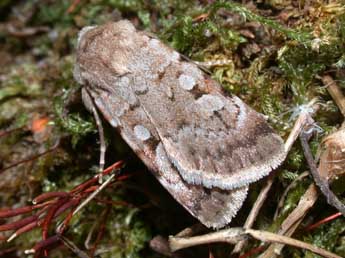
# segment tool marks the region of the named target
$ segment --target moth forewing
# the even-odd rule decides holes
[[[136,30],[128,20],[82,30],[79,38],[75,76],[78,81],[86,86],[92,97],[94,103],[109,123],[118,130],[122,137],[152,171],[164,187],[193,215],[207,226],[220,227],[228,223],[242,205],[247,192],[248,184],[256,181],[266,175],[284,160],[285,153],[282,139],[273,132],[261,114],[257,113],[235,96],[229,96],[224,93],[219,85],[205,74],[193,63],[182,60],[179,54],[158,40]]]

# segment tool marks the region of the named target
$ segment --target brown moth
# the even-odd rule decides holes
[[[100,111],[106,120],[120,133],[123,138],[176,200],[205,225],[209,227],[220,228],[230,222],[244,202],[249,184],[267,175],[283,161],[286,155],[282,139],[272,131],[262,115],[256,112],[235,96],[228,96],[222,89],[220,85],[200,70],[196,64],[185,60],[181,55],[155,38],[144,32],[137,31],[129,21],[123,20],[118,22],[92,27],[83,28],[79,34],[74,78],[83,86],[82,92],[83,100],[87,108],[92,111],[101,130],[101,126],[96,108]],[[104,156],[105,148],[101,145],[101,156]]]

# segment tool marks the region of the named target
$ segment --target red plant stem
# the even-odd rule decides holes
[[[304,230],[309,231],[320,226],[321,225],[333,220],[343,215],[342,214],[342,213],[340,212],[338,212],[321,220],[309,226]]]
[[[37,221],[34,221],[18,229],[15,233],[16,236],[18,236],[35,228],[39,226],[39,220],[35,220]]]
[[[95,186],[91,186],[83,191],[83,194],[92,192],[96,191],[99,187],[99,185],[93,185]]]
[[[15,247],[11,247],[0,251],[0,257],[9,257],[8,254],[16,251],[18,249]]]
[[[121,169],[119,168],[123,167],[124,163],[124,161],[120,160],[121,161],[116,162],[110,166],[105,169],[104,170],[102,173],[103,176],[106,175],[110,173],[115,169]],[[97,176],[98,178],[98,175]]]
[[[127,202],[123,201],[118,201],[108,200],[104,200],[97,198],[94,199],[94,200],[99,203],[111,205],[120,206],[131,207],[135,207],[135,206]]]
[[[105,211],[101,219],[101,225],[100,225],[98,233],[95,241],[92,248],[91,248],[90,252],[90,256],[93,257],[98,245],[102,238],[104,234],[105,230],[106,227],[105,227],[110,210],[110,206],[108,206]]]
[[[70,196],[70,194],[66,192],[47,192],[40,195],[35,198],[34,198],[33,202],[34,204],[41,203],[41,202],[52,198],[61,197],[61,198],[65,197],[65,198]]]
[[[26,127],[24,126],[20,126],[22,127],[19,127],[11,129],[4,130],[0,131],[0,137],[2,137],[11,133],[15,131],[20,130]]]
[[[60,141],[57,141],[52,148],[49,149],[43,152],[28,158],[17,162],[6,167],[0,170],[0,174],[7,170],[11,168],[27,162],[33,161],[34,160],[51,152],[55,150],[59,145]]]
[[[265,246],[261,246],[254,248],[250,250],[246,253],[238,257],[241,258],[246,258],[258,253],[264,250],[265,248]]]
[[[96,183],[98,183],[98,179],[99,175],[96,175],[96,176],[82,183],[74,188],[70,191],[71,194],[75,194],[82,191],[92,185]],[[115,169],[119,169],[123,166],[124,162],[123,161],[119,161],[115,163],[107,168],[102,172],[102,176],[107,175],[113,171]]]
[[[55,235],[50,237],[45,240],[43,240],[37,243],[33,248],[34,251],[35,249],[35,253],[42,250],[43,249],[45,249],[51,245],[52,245],[60,241],[59,237],[57,236],[59,235]]]
[[[35,209],[41,208],[42,207],[48,205],[48,203],[43,203],[45,204],[40,204],[36,205],[26,206],[18,208],[12,209],[4,209],[0,210],[0,218],[6,218],[15,216],[26,213],[33,211]]]
[[[54,218],[60,215],[65,211],[70,208],[75,206],[79,204],[81,198],[77,198],[73,199],[67,202],[61,206],[59,208],[56,212],[54,216]]]
[[[68,201],[68,199],[61,199],[48,210],[47,214],[44,219],[42,226],[42,239],[45,240],[47,239],[48,235],[49,226],[51,222],[55,216],[56,212],[58,211],[60,207]]]
[[[94,177],[95,178],[92,178],[82,183],[74,188],[69,192],[72,194],[76,194],[82,191],[91,185],[97,183],[98,179]]]
[[[117,176],[116,181],[122,181],[127,179],[131,177],[133,175],[123,175],[118,177]]]
[[[2,231],[15,230],[24,226],[38,219],[37,215],[32,215],[34,216],[27,217],[17,221],[1,225],[0,226],[0,231]]]
[[[66,229],[72,218],[74,214],[74,209],[70,211],[67,215],[62,223],[61,227],[59,228],[58,229],[57,233],[60,234],[62,234]],[[79,203],[78,201],[77,205]]]

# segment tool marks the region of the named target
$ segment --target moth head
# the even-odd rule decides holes
[[[135,47],[135,40],[136,30],[132,23],[127,20],[123,20],[113,23],[108,23],[101,26],[89,26],[84,28],[80,31],[78,36],[76,64],[74,70],[74,76],[78,83],[83,84],[89,83],[90,84],[99,77],[116,76],[120,76],[129,72],[128,67],[129,58]]]

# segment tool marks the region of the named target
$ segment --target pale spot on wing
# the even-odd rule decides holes
[[[109,122],[113,127],[117,127],[119,124],[118,119],[112,118]]]
[[[180,87],[186,90],[192,90],[193,88],[196,84],[195,79],[192,77],[188,75],[182,74],[181,76],[180,74],[179,80],[178,78]]]
[[[131,106],[136,105],[138,102],[138,100],[136,96],[133,92],[134,91],[129,90],[129,85],[131,85],[131,81],[130,78],[126,77],[120,77],[114,84],[114,89],[116,90],[115,94],[117,94],[120,98]]]
[[[137,138],[142,141],[148,140],[151,136],[151,135],[148,129],[141,125],[136,125],[134,128],[134,133]]]
[[[237,127],[240,128],[245,127],[246,120],[248,111],[243,101],[236,96],[233,96],[233,100],[234,102],[237,106],[239,110],[239,111],[237,119]],[[258,115],[260,115],[259,113]]]
[[[179,61],[180,57],[180,54],[178,52],[174,51],[172,51],[171,56],[171,60],[172,62],[176,62]]]
[[[209,94],[206,94],[197,99],[196,102],[204,112],[205,113],[209,116],[210,116],[214,113],[213,112],[221,110],[224,106],[225,104],[221,97]]]
[[[133,79],[133,83],[132,85],[134,86],[132,86],[135,93],[140,95],[141,94],[146,94],[148,91],[148,86],[146,80],[140,79],[142,78],[134,77]]]
[[[161,44],[160,41],[154,38],[149,41],[149,46],[154,49],[157,49],[161,48]]]

